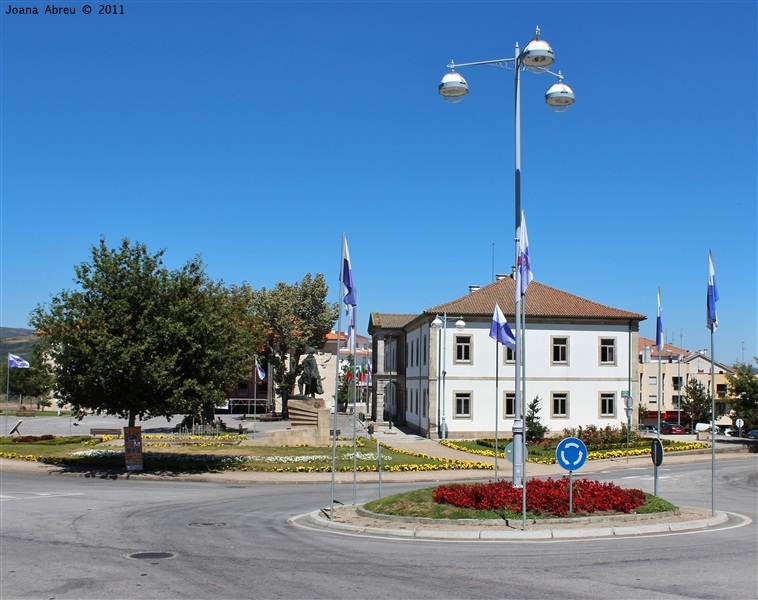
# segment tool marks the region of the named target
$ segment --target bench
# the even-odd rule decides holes
[[[118,436],[122,434],[122,430],[115,428],[90,428],[90,435],[94,436],[111,435]]]

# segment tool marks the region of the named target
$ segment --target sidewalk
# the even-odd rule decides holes
[[[402,450],[438,458],[495,464],[494,457],[481,456],[449,448],[434,440],[423,437],[403,428],[382,427],[375,430],[374,438],[383,444]],[[80,422],[68,417],[39,417],[25,418],[19,428],[21,435],[64,435],[89,434],[90,428],[120,428],[128,424],[125,420],[109,416],[88,415]],[[332,473],[314,473],[225,471],[223,472],[172,476],[173,480],[180,479],[229,483],[301,483],[331,482]],[[495,470],[475,469],[401,472],[381,472],[382,482],[438,482],[486,480],[496,479]],[[260,422],[241,419],[242,415],[220,414],[221,418],[232,431],[241,423],[247,430],[248,444],[264,445],[266,431],[286,429],[290,427],[289,421]],[[653,468],[650,456],[587,461],[575,475],[581,476],[611,468]],[[347,414],[337,414],[337,426],[343,438],[351,438],[354,426],[358,437],[369,437],[364,423]],[[164,418],[149,419],[139,423],[145,435],[169,433],[181,420],[180,416],[170,422]],[[562,477],[568,473],[558,465],[526,463],[526,477]],[[356,473],[350,472],[335,473],[334,479],[337,484],[378,483],[378,472]],[[671,464],[711,460],[711,452],[666,453],[665,464]],[[510,478],[513,466],[504,457],[497,460],[497,478]],[[734,454],[739,447],[727,443],[717,444],[717,456],[727,452],[734,457],[753,457],[744,453]],[[74,473],[57,467],[47,467],[28,462],[29,468],[40,467],[54,473]],[[22,418],[8,417],[8,430],[3,415],[1,423],[5,433]],[[129,478],[160,478],[153,474],[131,473],[122,476]],[[0,469],[19,469],[10,464],[21,462],[0,459]],[[686,436],[673,436],[678,440]]]

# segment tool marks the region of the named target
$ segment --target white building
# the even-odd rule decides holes
[[[465,296],[426,310],[419,315],[407,315],[372,313],[369,324],[374,362],[372,418],[379,422],[402,424],[432,438],[438,437],[441,423],[445,423],[450,438],[494,437],[496,417],[499,432],[512,432],[514,412],[514,363],[512,355],[488,336],[496,301],[513,329],[514,319],[514,280],[500,275],[497,281],[481,288],[473,285]],[[525,313],[526,404],[538,396],[541,401],[540,421],[554,433],[560,433],[564,428],[594,424],[600,427],[619,426],[627,420],[621,392],[628,392],[637,397],[638,374],[637,341],[639,323],[645,319],[644,315],[602,305],[533,281],[529,286],[522,305]],[[436,316],[446,319],[446,326],[437,330],[430,325]],[[498,374],[498,405],[495,409],[496,367]]]

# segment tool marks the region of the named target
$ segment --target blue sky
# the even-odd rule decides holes
[[[2,0],[2,36],[2,301],[0,319],[4,327],[25,327],[33,307],[73,284],[74,265],[86,260],[101,235],[112,247],[125,237],[167,251],[165,263],[174,268],[200,253],[212,278],[259,287],[298,282],[306,272],[324,273],[336,302],[342,231],[347,234],[358,295],[359,333],[365,333],[370,311],[415,313],[466,294],[469,284],[487,284],[495,273],[509,273],[513,262],[513,72],[484,65],[461,70],[471,89],[463,103],[447,104],[436,91],[448,63],[512,57],[515,43],[526,45],[538,24],[577,100],[569,112],[554,114],[543,101],[552,76],[522,74],[522,206],[526,214],[535,278],[543,283],[609,305],[646,314],[640,334],[654,338],[657,287],[661,287],[667,340],[693,350],[709,347],[705,302],[708,249],[713,251],[720,297],[715,357],[727,363],[758,354],[758,308],[756,65],[756,2],[380,2],[126,1],[123,15],[84,15],[82,0],[58,3],[76,8],[76,15],[7,15],[8,5],[45,8],[45,2]]]

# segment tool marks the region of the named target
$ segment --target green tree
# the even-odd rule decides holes
[[[758,426],[758,374],[752,371],[751,365],[747,363],[736,363],[735,368],[735,373],[726,375],[728,390],[727,402],[734,414],[734,418],[743,418],[746,426],[753,427]],[[758,357],[754,357],[754,361],[758,364]]]
[[[541,423],[539,415],[541,401],[538,395],[528,404],[525,417],[526,431],[526,442],[538,442],[542,441],[549,430],[549,428]]]
[[[40,334],[42,349],[53,364],[56,392],[61,404],[69,403],[74,410],[88,410],[120,416],[134,426],[137,419],[186,413],[198,414],[212,410],[214,405],[221,402],[239,379],[249,373],[251,361],[248,329],[238,326],[239,305],[230,292],[208,278],[198,256],[179,270],[170,271],[162,264],[163,250],[151,255],[145,245],[124,240],[118,248],[110,249],[102,239],[91,251],[91,260],[75,267],[77,290],[63,290],[47,305],[34,309],[30,322]]]
[[[0,379],[9,386],[9,393],[24,398],[35,398],[38,404],[50,405],[48,397],[53,388],[53,379],[50,367],[41,354],[39,345],[35,345],[32,355],[29,359],[30,368],[13,368],[8,379],[8,361],[4,360],[0,369]]]
[[[332,329],[337,317],[337,304],[327,302],[328,287],[322,274],[318,274],[314,277],[308,272],[301,282],[291,285],[279,282],[273,289],[263,288],[253,294],[253,312],[264,325],[266,338],[266,357],[278,392],[282,395],[285,413],[287,399],[292,392],[301,369],[298,360],[311,347],[318,349],[323,348],[326,342],[326,336]]]
[[[681,410],[689,415],[692,423],[705,422],[710,422],[711,418],[711,398],[704,384],[695,379],[691,379],[683,388],[684,394],[681,404]]]

